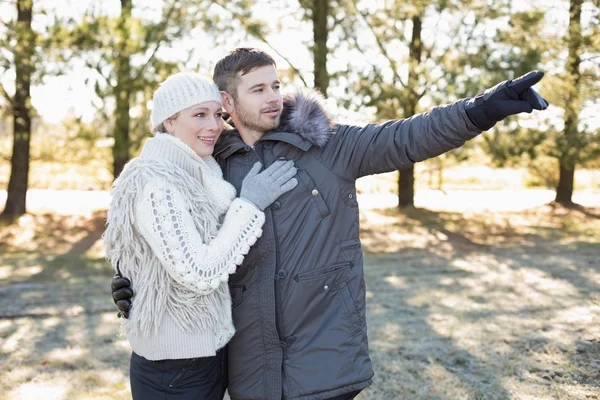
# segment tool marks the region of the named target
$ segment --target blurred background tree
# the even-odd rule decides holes
[[[558,0],[548,4],[527,5],[511,0],[421,0],[375,3],[364,0],[315,0],[157,1],[150,3],[122,0],[107,3],[77,2],[78,10],[68,10],[54,0],[0,0],[0,168],[10,167],[5,215],[24,214],[31,162],[38,171],[45,165],[78,165],[77,173],[98,175],[94,178],[74,180],[72,188],[106,189],[150,133],[149,118],[152,94],[159,82],[178,69],[194,69],[210,75],[216,61],[233,48],[241,46],[261,46],[276,57],[282,80],[288,88],[300,86],[315,87],[329,98],[327,104],[340,122],[366,123],[408,117],[431,107],[474,95],[495,84],[536,68],[548,72],[539,89],[552,105],[550,111],[511,119],[456,150],[421,164],[429,171],[429,182],[441,190],[447,183],[443,172],[460,164],[528,169],[528,184],[556,189],[556,202],[571,205],[577,168],[598,168],[600,151],[597,116],[599,87],[600,9],[599,0]],[[35,94],[55,77],[63,79],[74,87],[79,84],[92,93],[87,101],[95,112],[83,117],[78,104],[56,121],[39,116],[34,104],[46,105],[51,100]],[[395,184],[399,207],[413,207],[419,167],[400,171]]]
[[[484,135],[484,147],[496,166],[526,165],[532,173],[534,182],[556,190],[556,202],[565,205],[571,205],[574,188],[575,167],[589,165],[600,157],[600,143],[597,127],[592,130],[581,115],[585,108],[597,104],[600,72],[598,61],[600,36],[599,25],[600,8],[597,1],[572,0],[568,2],[558,2],[557,6],[569,11],[558,15],[553,8],[538,6],[530,10],[513,13],[509,21],[510,29],[496,34],[492,47],[487,46],[479,49],[488,63],[482,66],[490,82],[497,81],[505,71],[514,70],[515,76],[532,69],[543,69],[548,74],[541,84],[542,90],[552,106],[562,109],[562,118],[548,119],[540,115],[525,125],[517,123],[517,118],[512,118],[512,123],[499,125],[491,135]],[[559,30],[561,19],[567,19],[564,30]]]
[[[30,148],[32,132],[32,120],[35,114],[31,104],[31,84],[40,81],[47,69],[40,65],[47,55],[47,47],[52,38],[45,29],[37,30],[32,26],[34,11],[34,0],[16,0],[11,3],[10,17],[3,21],[5,26],[0,27],[0,77],[11,71],[14,77],[11,83],[14,88],[11,93],[0,81],[0,94],[3,98],[2,117],[0,123],[5,124],[4,115],[9,114],[12,120],[12,149],[10,157],[10,177],[8,182],[6,203],[1,216],[8,218],[13,218],[26,212],[26,197],[28,185],[30,157]]]
[[[119,16],[107,16],[98,8],[93,8],[85,13],[81,19],[72,21],[65,28],[71,40],[65,48],[65,58],[71,58],[76,62],[82,61],[86,67],[95,73],[88,83],[94,87],[97,98],[98,113],[103,117],[104,124],[110,126],[110,136],[113,140],[112,151],[112,173],[115,179],[132,156],[132,151],[139,147],[143,138],[149,134],[149,113],[146,105],[151,98],[154,88],[163,80],[177,69],[178,63],[162,58],[159,49],[171,46],[177,40],[188,34],[196,22],[205,18],[202,9],[208,6],[206,2],[176,1],[165,3],[159,11],[151,10],[140,3],[137,9],[131,0],[120,0]],[[148,13],[154,18],[146,18]]]

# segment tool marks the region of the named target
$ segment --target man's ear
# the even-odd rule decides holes
[[[231,114],[234,110],[234,103],[233,99],[231,95],[224,91],[219,92],[221,93],[222,101],[224,110],[229,114]]]

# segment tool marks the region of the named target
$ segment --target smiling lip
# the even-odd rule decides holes
[[[217,136],[198,136],[197,139],[201,140],[203,143],[208,144],[214,144],[216,137]]]

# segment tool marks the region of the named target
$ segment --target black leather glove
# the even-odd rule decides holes
[[[131,283],[129,279],[125,277],[123,277],[120,271],[118,263],[117,264],[117,271],[111,281],[111,285],[112,297],[119,311],[117,315],[118,317],[127,319],[129,316],[129,312],[131,308],[131,299],[134,295],[133,291],[131,288]]]
[[[510,80],[502,82],[487,90],[482,94],[470,99],[466,104],[466,111],[469,118],[473,124],[482,130],[488,130],[498,122],[509,116],[524,112],[531,113],[533,109],[538,110],[544,110],[550,104],[531,87],[540,81],[545,74],[541,71],[532,71],[514,80]]]

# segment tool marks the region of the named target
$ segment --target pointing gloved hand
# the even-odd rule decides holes
[[[524,112],[530,113],[534,110],[545,110],[550,104],[531,87],[539,82],[545,74],[541,71],[533,71],[515,79],[502,82],[487,90],[482,94],[470,99],[466,104],[466,111],[469,118],[473,124],[482,130],[488,130],[498,122],[509,116]]]
[[[263,171],[259,172],[262,167],[260,162],[255,163],[253,167],[243,180],[240,192],[240,198],[244,198],[254,204],[261,210],[263,210],[275,201],[278,197],[294,188],[299,183],[295,177],[297,171],[292,161],[276,160],[273,164]]]

